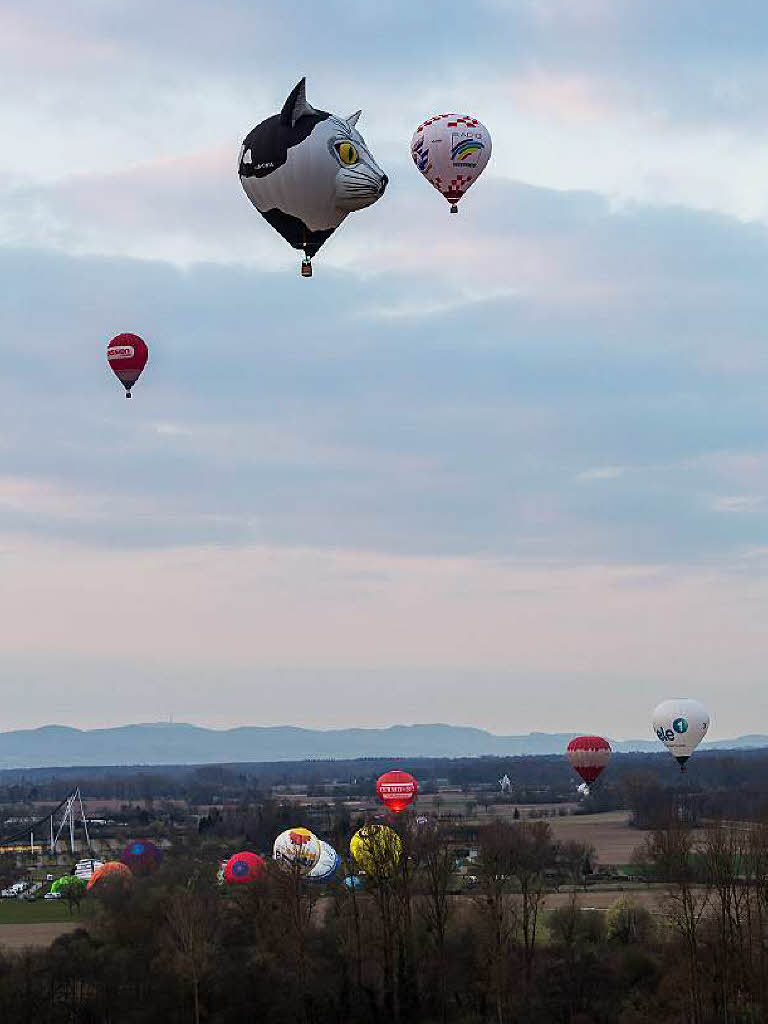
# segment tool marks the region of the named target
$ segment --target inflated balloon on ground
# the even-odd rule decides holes
[[[391,872],[399,862],[402,854],[402,842],[399,835],[389,826],[380,824],[368,824],[359,829],[352,837],[350,844],[350,851],[354,860],[362,870],[371,875],[385,875]]]
[[[339,856],[335,849],[329,844],[321,840],[320,843],[320,855],[316,864],[306,875],[307,881],[320,882],[328,882],[335,876],[340,862]]]
[[[223,880],[229,885],[244,885],[249,884],[263,876],[266,864],[263,858],[249,851],[241,851],[230,858],[226,863],[223,873]]]
[[[86,890],[87,885],[87,881],[74,875],[65,875],[57,879],[51,884],[50,893],[58,894],[65,898],[70,894],[80,894]]]
[[[96,869],[86,885],[88,891],[110,888],[129,888],[133,882],[133,876],[131,871],[126,865],[119,861],[109,861]]]
[[[149,840],[134,840],[123,849],[120,860],[136,875],[148,875],[158,868],[163,858],[162,850],[153,842]]]
[[[320,841],[311,831],[303,827],[297,827],[283,831],[275,840],[273,850],[274,859],[284,865],[298,869],[303,874],[308,873],[317,863],[320,857],[321,848]]]

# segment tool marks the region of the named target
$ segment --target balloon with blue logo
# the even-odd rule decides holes
[[[458,212],[458,203],[483,172],[491,156],[492,146],[490,132],[477,118],[467,114],[438,114],[424,120],[417,128],[411,140],[411,155],[417,169],[434,188],[449,202],[452,214]]]
[[[693,698],[675,698],[663,702],[657,706],[653,714],[653,727],[657,737],[675,758],[680,766],[681,771],[685,771],[686,765],[694,751],[706,734],[710,723],[710,716],[703,704]]]
[[[153,841],[140,839],[131,841],[123,850],[120,859],[135,875],[146,875],[150,874],[159,867],[163,857],[163,852]]]
[[[230,858],[225,865],[223,873],[223,880],[229,885],[247,885],[262,877],[266,866],[264,859],[250,851],[241,851]]]

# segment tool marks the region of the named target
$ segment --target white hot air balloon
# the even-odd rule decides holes
[[[658,738],[675,758],[683,772],[689,758],[706,734],[710,723],[708,710],[699,701],[689,698],[674,698],[658,704],[653,715],[653,728]]]
[[[320,858],[321,848],[321,841],[308,829],[301,827],[297,827],[283,831],[275,840],[273,850],[274,859],[285,866],[297,869],[300,874],[307,874],[314,868]]]
[[[411,140],[411,155],[416,167],[431,185],[438,190],[451,205],[451,213],[458,212],[457,204],[483,171],[490,158],[492,149],[491,138],[487,128],[477,119],[469,115],[439,114],[427,119],[418,126]]]
[[[335,849],[329,844],[321,840],[320,843],[320,855],[316,864],[309,872],[306,876],[308,881],[319,882],[326,882],[331,880],[335,875],[340,862],[339,856]]]

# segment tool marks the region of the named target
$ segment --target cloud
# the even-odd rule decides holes
[[[636,206],[616,211],[600,197],[496,185],[471,212],[471,273],[455,257],[397,266],[396,254],[411,244],[397,233],[354,272],[322,256],[309,285],[291,270],[213,262],[184,264],[18,248],[0,251],[0,268],[9,287],[1,300],[8,398],[0,416],[7,477],[41,482],[25,510],[0,505],[0,524],[9,529],[132,548],[192,543],[270,543],[436,555],[473,554],[540,560],[678,562],[723,558],[766,541],[761,516],[746,511],[724,523],[720,495],[742,495],[746,504],[766,494],[765,363],[739,362],[738,352],[754,352],[767,304],[760,269],[768,244],[765,231],[714,215]],[[147,335],[152,356],[133,403],[122,402],[103,360],[106,339],[126,328]],[[538,263],[501,259],[503,237],[539,251]],[[457,223],[438,206],[429,233],[446,239]],[[64,515],[50,494],[83,495],[78,514]],[[711,356],[726,340],[733,364],[726,375]],[[359,244],[351,230],[342,247]]]
[[[18,3],[0,13],[4,78],[0,123],[8,144],[0,159],[0,326],[4,389],[0,412],[3,657],[7,680],[28,681],[38,708],[63,691],[82,700],[93,719],[164,716],[171,698],[178,713],[224,724],[239,719],[387,722],[376,696],[388,685],[395,704],[427,718],[438,697],[447,717],[508,728],[566,727],[587,693],[594,728],[627,736],[658,698],[692,679],[702,697],[715,697],[737,657],[743,679],[730,685],[759,716],[768,540],[763,512],[768,486],[766,231],[766,73],[761,45],[768,15],[754,4],[635,4],[627,0],[487,0],[463,23],[459,50],[452,21],[404,0],[385,6],[295,3],[290,12],[235,3],[59,5],[43,0],[32,15]],[[363,106],[362,130],[392,182],[383,201],[347,220],[322,251],[311,283],[298,278],[297,257],[248,204],[234,173],[238,142],[307,73],[310,101],[343,114]],[[477,112],[493,131],[494,160],[455,218],[409,163],[408,139],[424,113],[449,106]],[[132,402],[125,402],[104,361],[105,342],[123,329],[146,335],[152,355]],[[732,700],[722,729],[740,731]],[[237,711],[218,709],[224,693]]]

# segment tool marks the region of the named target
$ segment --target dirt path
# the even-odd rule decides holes
[[[48,947],[58,936],[71,932],[83,926],[81,922],[47,922],[45,923],[13,924],[0,924],[0,949],[7,951],[16,951],[26,948],[41,948]]]

